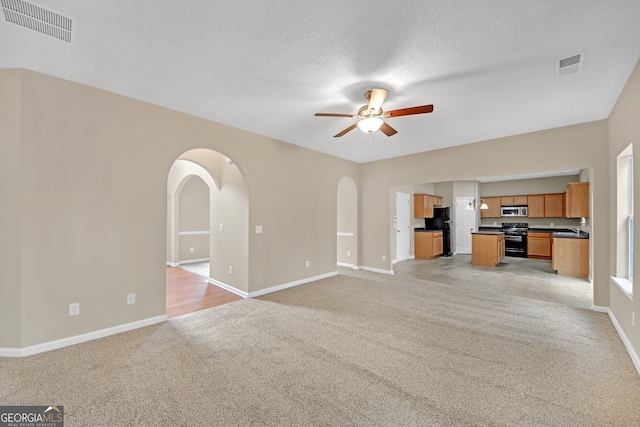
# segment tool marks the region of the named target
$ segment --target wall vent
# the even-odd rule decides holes
[[[68,43],[72,43],[73,18],[39,5],[21,0],[0,0],[4,17],[7,22],[15,24],[46,35]]]
[[[557,78],[568,74],[576,73],[582,70],[584,62],[584,52],[573,55],[560,59],[556,60],[556,72]]]

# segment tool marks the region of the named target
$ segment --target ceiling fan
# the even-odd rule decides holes
[[[376,89],[368,91],[364,94],[365,98],[369,100],[368,104],[361,107],[356,114],[324,113],[316,113],[315,116],[322,117],[336,117],[357,118],[359,120],[333,137],[340,137],[358,127],[365,133],[371,133],[380,130],[389,137],[397,133],[397,131],[382,120],[395,117],[419,114],[431,113],[434,109],[434,105],[426,105],[406,108],[388,111],[383,111],[381,107],[388,93],[385,89]]]

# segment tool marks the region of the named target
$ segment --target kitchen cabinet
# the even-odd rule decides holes
[[[589,239],[571,238],[552,238],[552,268],[557,271],[557,275],[570,276],[584,278],[588,278],[589,270]]]
[[[501,204],[504,205],[513,205],[514,203],[514,197],[512,196],[502,196],[501,199]]]
[[[527,236],[527,256],[531,258],[552,260],[552,233],[548,232],[529,232]]]
[[[565,195],[562,193],[545,194],[518,196],[484,197],[483,199],[490,208],[481,212],[481,218],[496,218],[501,217],[500,212],[501,205],[528,205],[528,217],[533,218],[561,218],[565,217],[565,208],[564,203]]]
[[[567,218],[572,218],[589,217],[589,182],[579,182],[577,183],[570,183],[567,185],[567,189],[565,193],[565,213]]]
[[[546,211],[545,209],[546,205],[545,200],[547,195],[529,195],[528,198],[528,217],[535,218],[542,218],[546,216]]]
[[[488,209],[480,211],[481,218],[497,218],[501,217],[501,211],[500,213],[501,203],[501,197],[485,197],[481,199],[488,205]]]
[[[505,235],[501,232],[476,232],[472,234],[472,264],[493,267],[502,261],[505,256]]]
[[[516,205],[527,205],[528,203],[528,196],[513,196],[513,203]]]
[[[443,231],[418,231],[414,233],[414,246],[415,258],[428,259],[432,259],[437,257],[443,253]]]
[[[443,203],[443,199],[441,196],[437,196],[425,194],[414,194],[414,218],[433,218],[434,214],[433,206],[441,206]]]
[[[564,193],[560,193],[556,194],[545,194],[545,217],[558,218],[564,217]]]
[[[501,199],[501,204],[504,205],[527,205],[528,201],[528,196],[502,196]]]

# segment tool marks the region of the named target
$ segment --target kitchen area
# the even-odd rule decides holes
[[[566,178],[539,180],[532,179],[505,183],[486,183],[474,188],[474,196],[466,210],[473,209],[474,225],[470,232],[471,264],[493,267],[504,261],[506,257],[530,258],[549,261],[558,275],[589,278],[589,181],[579,179],[585,176],[571,176]],[[451,241],[453,237],[464,238],[464,234],[456,230],[455,217],[464,222],[465,212],[458,206],[445,206],[448,197],[429,194],[414,194],[414,219],[424,219],[424,226],[414,228],[415,258],[429,259],[452,255],[456,247]],[[558,191],[560,185],[564,185],[564,191]],[[548,188],[554,192],[539,192]]]

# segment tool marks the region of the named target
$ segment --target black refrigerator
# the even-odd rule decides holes
[[[436,207],[434,210],[434,218],[425,218],[425,230],[443,230],[443,256],[452,256],[450,241],[450,227],[451,223],[450,216],[450,207]]]

